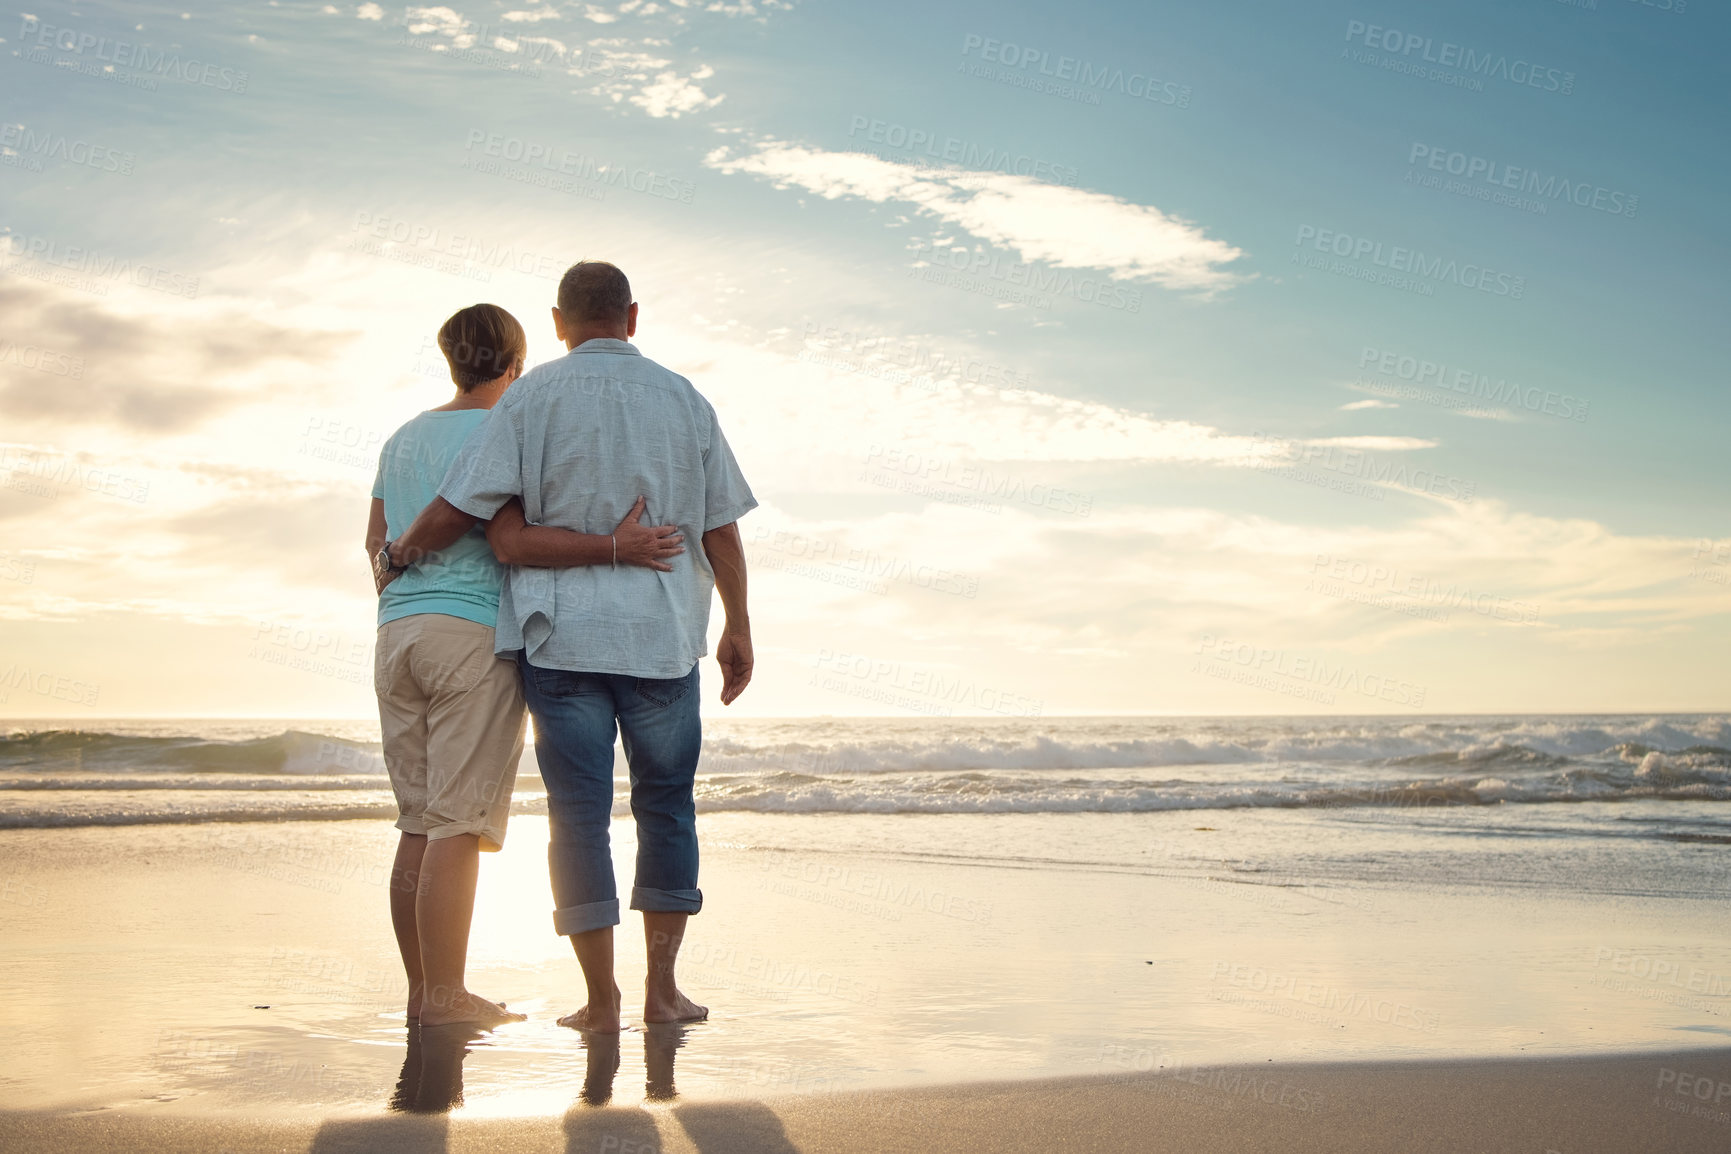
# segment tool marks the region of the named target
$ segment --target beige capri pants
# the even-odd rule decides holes
[[[468,834],[478,835],[481,850],[496,851],[502,848],[517,767],[524,746],[525,708],[516,663],[494,656],[494,628],[447,614],[425,613],[398,618],[379,627],[375,655],[375,687],[379,704],[385,762],[399,808],[396,828],[433,839]]]

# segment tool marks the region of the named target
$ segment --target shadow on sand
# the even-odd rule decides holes
[[[462,1064],[473,1044],[484,1032],[468,1024],[424,1027],[412,1022],[408,1028],[407,1047],[403,1068],[384,1117],[328,1122],[321,1126],[310,1149],[315,1154],[330,1154],[398,1149],[439,1152],[447,1148],[448,1112],[463,1102]]]
[[[463,1061],[484,1032],[469,1026],[414,1027],[409,1027],[407,1051],[398,1083],[387,1105],[389,1113],[379,1117],[328,1121],[319,1127],[310,1148],[312,1154],[382,1154],[388,1150],[441,1154],[449,1148],[449,1111],[463,1104]],[[656,1115],[641,1107],[611,1107],[615,1080],[621,1065],[621,1035],[582,1033],[586,1057],[585,1077],[561,1123],[567,1154],[658,1154],[663,1143]],[[683,1104],[670,1112],[701,1154],[798,1154],[777,1116],[766,1106],[753,1102]],[[678,1101],[674,1064],[691,1028],[682,1024],[645,1027],[645,1100],[658,1104]]]

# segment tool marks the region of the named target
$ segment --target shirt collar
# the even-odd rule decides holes
[[[571,353],[608,353],[628,355],[642,355],[630,342],[611,338],[593,338],[570,350]]]

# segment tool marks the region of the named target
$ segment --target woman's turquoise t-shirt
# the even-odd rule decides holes
[[[421,510],[431,502],[466,439],[487,419],[490,410],[425,411],[402,426],[383,446],[372,495],[384,500],[388,537],[393,540],[405,532]],[[449,615],[495,627],[504,573],[486,540],[483,526],[476,525],[435,560],[413,565],[380,594],[378,625],[410,615],[432,613]]]

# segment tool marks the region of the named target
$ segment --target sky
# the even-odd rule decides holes
[[[636,344],[709,397],[761,505],[744,520],[758,671],[731,715],[1413,714],[1721,710],[1731,705],[1731,486],[1727,458],[1727,17],[1688,0],[1301,4],[487,3],[423,7],[279,2],[38,4],[0,19],[0,717],[368,717],[374,604],[362,539],[377,449],[398,425],[453,391],[431,336],[456,308],[491,300],[525,322],[532,365],[562,354],[548,315],[560,273],[578,258],[611,259],[628,273],[642,312]]]

